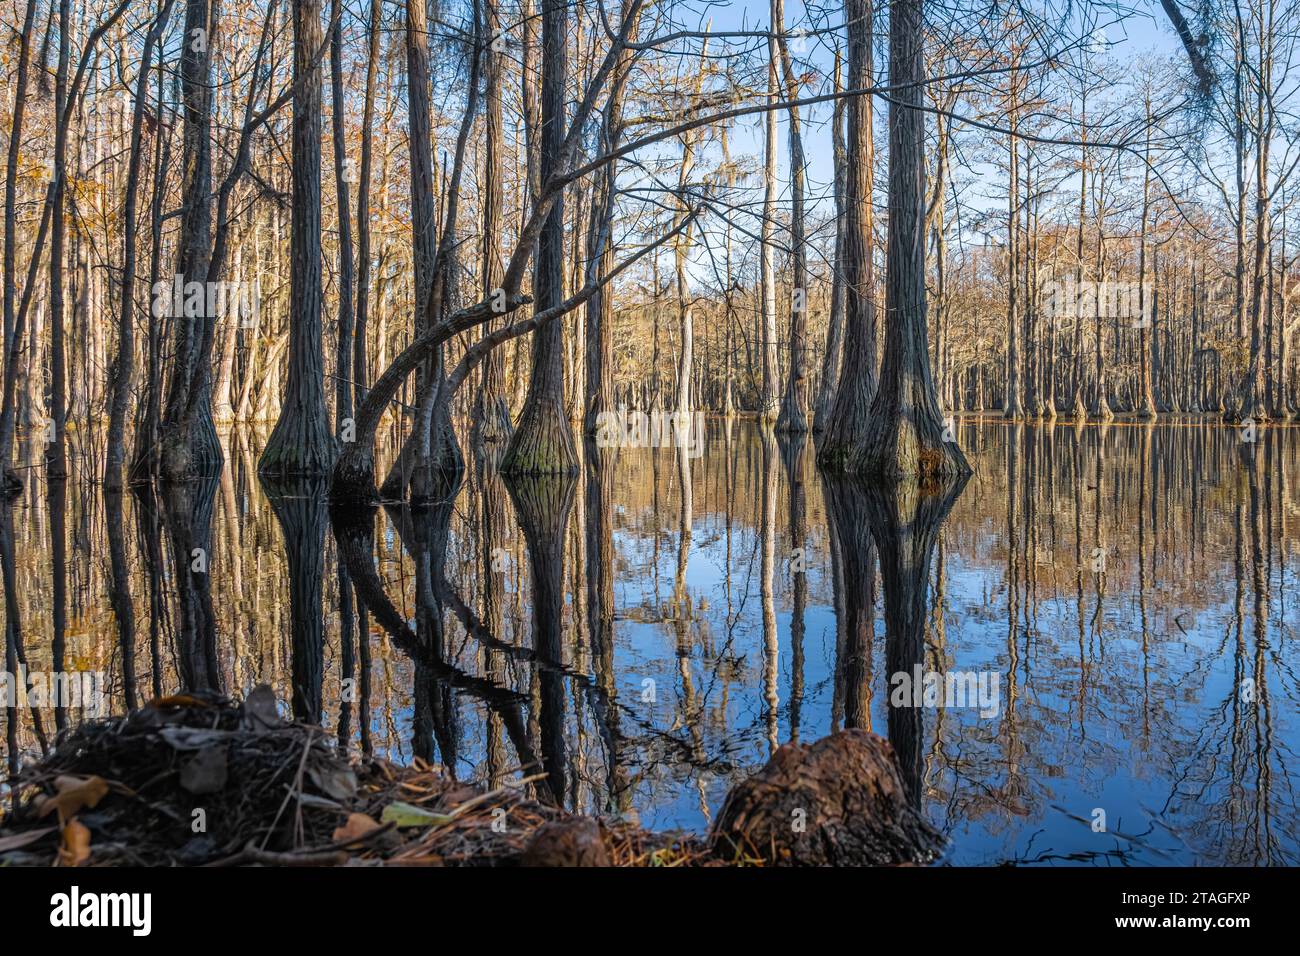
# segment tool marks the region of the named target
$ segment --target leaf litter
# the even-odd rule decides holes
[[[409,767],[343,753],[321,728],[281,719],[273,690],[260,685],[240,703],[216,694],[196,692],[160,698],[125,716],[87,722],[65,733],[45,758],[21,769],[10,781],[14,803],[0,811],[0,865],[208,865],[334,866],[339,865],[574,865],[565,854],[589,860],[591,848],[572,850],[578,830],[604,864],[619,866],[697,865],[711,862],[704,842],[686,834],[648,832],[622,821],[592,821],[528,796],[527,786],[544,775],[525,776],[489,791],[452,779],[443,768],[417,761]]]

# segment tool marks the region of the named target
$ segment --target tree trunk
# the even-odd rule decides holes
[[[185,282],[207,280],[212,250],[212,92],[211,47],[214,42],[218,20],[217,5],[203,0],[187,0],[185,26],[181,56],[181,84],[183,103],[183,209],[176,274]],[[210,375],[201,360],[203,338],[212,316],[203,315],[195,317],[172,316],[173,352],[171,379],[159,437],[157,471],[167,480],[180,481],[196,476],[212,476],[219,472],[222,462],[210,402]]]
[[[279,418],[259,461],[259,474],[281,478],[307,477],[327,474],[334,458],[334,443],[329,430],[325,399],[321,315],[321,70],[316,55],[322,47],[321,0],[294,0],[294,87],[292,124],[293,168],[291,247],[291,284],[289,306],[289,358],[286,388]]]
[[[1018,117],[1016,97],[1018,92],[1018,71],[1013,67],[1010,76],[1010,133],[1008,137],[1009,157],[1008,199],[1007,310],[1006,380],[1003,404],[1003,416],[1010,419],[1023,417],[1024,411],[1021,394],[1020,322],[1018,317],[1020,252],[1019,247],[1019,143],[1017,135]]]
[[[427,18],[425,0],[407,0],[406,11],[407,88],[409,133],[408,140],[411,171],[412,249],[415,290],[415,333],[417,337],[439,321],[443,305],[438,270],[437,216],[432,151],[432,120]],[[417,406],[412,431],[406,436],[399,455],[382,486],[381,493],[388,499],[402,498],[411,479],[418,477],[422,493],[433,493],[433,470],[458,473],[463,465],[449,420],[439,413],[438,394],[443,378],[443,349],[440,345],[428,361],[422,362],[416,377]]]
[[[553,321],[533,334],[532,371],[527,398],[501,467],[504,475],[574,474],[578,469],[577,453],[564,403],[563,357],[563,325]],[[560,166],[560,149],[565,133],[565,94],[567,62],[568,6],[561,0],[542,0],[541,126],[539,168],[540,182],[546,182]],[[549,211],[539,237],[533,283],[536,313],[560,304],[564,297],[564,198],[561,193]]]
[[[788,108],[791,191],[792,294],[789,341],[790,353],[787,383],[777,427],[778,431],[797,434],[808,432],[807,320],[809,300],[804,204],[805,182],[805,161],[801,131],[799,107],[793,105]],[[798,98],[799,84],[784,35],[783,0],[772,0],[773,14],[773,29],[777,34],[785,91],[790,102]]]
[[[505,161],[503,134],[502,87],[505,37],[502,30],[497,0],[484,0],[484,29],[480,41],[483,47],[485,87],[484,148],[484,167],[481,192],[482,222],[481,272],[483,296],[490,298],[501,285],[504,269],[502,261],[503,199],[502,174]],[[475,411],[477,440],[496,443],[508,441],[513,429],[509,407],[505,397],[504,354],[495,348],[484,361]]]
[[[872,103],[869,95],[852,97],[847,108],[847,147],[844,192],[843,274],[845,301],[845,336],[840,376],[832,409],[817,460],[825,467],[838,471],[850,470],[864,443],[868,415],[877,386],[876,368],[877,334],[872,255],[872,213],[874,149],[872,138]],[[873,9],[868,0],[846,0],[847,36],[847,89],[860,89],[872,86]]]
[[[1149,94],[1145,100],[1147,125],[1140,227],[1139,231],[1138,282],[1139,314],[1137,318],[1139,333],[1139,387],[1138,418],[1152,420],[1156,419],[1156,411],[1152,378],[1152,350],[1151,343],[1154,332],[1154,303],[1148,299],[1147,282],[1147,237],[1150,202],[1150,173],[1151,102]]]
[[[1253,128],[1257,131],[1254,210],[1255,233],[1252,254],[1251,297],[1249,315],[1249,350],[1235,410],[1237,420],[1267,420],[1268,412],[1265,401],[1265,296],[1267,280],[1267,254],[1270,242],[1270,207],[1269,174],[1270,148],[1273,132],[1273,118],[1270,45],[1271,41],[1271,5],[1261,4],[1261,23],[1260,27],[1259,60],[1255,65],[1254,73],[1258,86]],[[1242,219],[1245,216],[1243,195]]]
[[[15,81],[14,102],[7,149],[4,202],[3,304],[4,363],[3,396],[0,414],[0,466],[4,470],[0,494],[5,498],[15,497],[21,492],[23,483],[13,465],[12,459],[16,417],[16,385],[23,340],[23,311],[19,311],[16,304],[16,256],[18,167],[21,149],[31,53],[31,40],[37,4],[35,0],[28,0],[24,16]],[[7,604],[13,604],[13,598],[7,593]]]
[[[889,209],[886,296],[886,336],[880,383],[868,417],[861,455],[853,464],[858,472],[883,480],[917,478],[924,484],[968,474],[971,470],[950,429],[946,428],[939,408],[930,367],[926,315],[924,227],[924,114],[921,110],[923,95],[923,0],[895,0],[890,19],[890,85],[898,91],[889,115]]]
[[[352,368],[354,383],[353,396],[356,405],[364,399],[368,378],[366,338],[369,318],[371,251],[370,205],[370,191],[372,164],[375,88],[380,50],[380,23],[382,12],[382,0],[371,0],[366,81],[361,134],[360,159],[358,174],[357,223],[358,239],[358,270]]]
[[[779,373],[777,351],[775,249],[777,185],[777,140],[776,107],[779,95],[777,75],[777,45],[774,34],[768,40],[768,65],[767,110],[765,117],[764,197],[760,233],[760,326],[758,330],[759,345],[761,349],[762,377],[759,396],[758,416],[760,421],[769,424],[777,419],[779,410]],[[772,30],[779,28],[774,20]]]
[[[674,227],[680,231],[673,245],[674,257],[676,297],[680,336],[680,345],[677,379],[676,411],[686,415],[693,411],[691,380],[694,364],[694,310],[690,298],[687,274],[687,255],[691,242],[691,228],[687,221],[691,214],[691,206],[686,195],[695,160],[696,132],[688,131],[682,137],[682,160],[679,166]],[[693,95],[698,100],[708,63],[708,44],[706,40],[702,43],[699,68],[693,88]]]
[[[350,179],[346,154],[346,133],[342,54],[342,12],[340,0],[333,0],[330,42],[331,105],[339,260],[337,283],[338,290],[335,377],[335,436],[339,437],[346,432],[344,425],[352,419],[352,358],[354,353],[353,332],[353,301],[354,265],[348,183]]]
[[[1074,319],[1073,350],[1074,348],[1072,416],[1077,423],[1085,421],[1087,413],[1083,397],[1083,373],[1084,369],[1083,340],[1084,317],[1079,296],[1083,281],[1085,237],[1084,227],[1088,189],[1089,157],[1087,145],[1086,89],[1082,97],[1080,116],[1080,138],[1081,142],[1079,203],[1077,212],[1078,220],[1075,249],[1076,259],[1074,300],[1070,304]]]
[[[844,185],[847,174],[844,135],[844,100],[836,99],[832,119],[833,183],[836,231],[834,250],[832,282],[826,342],[822,363],[813,426],[814,432],[819,435],[824,433],[827,427],[840,370],[843,345],[843,334],[846,293],[843,274],[844,266],[844,236],[845,228]],[[836,49],[834,83],[836,93],[842,91],[840,52]]]

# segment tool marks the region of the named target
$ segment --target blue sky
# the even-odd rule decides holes
[[[1119,22],[1112,22],[1102,30],[1108,47],[1102,56],[1122,64],[1139,57],[1181,55],[1181,49],[1158,3],[1142,3]],[[827,104],[805,109],[802,116],[807,167],[810,222],[831,216],[832,149],[829,122],[832,108]],[[767,29],[770,19],[768,3],[748,1],[735,3],[703,3],[689,7],[679,20],[682,27],[703,29],[707,22],[714,32]],[[732,157],[745,156],[761,165],[764,148],[762,115],[742,120],[728,133]],[[966,171],[987,182],[985,188],[977,182],[962,200],[978,210],[999,193],[1000,175],[994,166],[968,165]],[[827,37],[809,36],[802,45],[804,52],[794,54],[804,67],[825,76],[831,72],[833,61]],[[801,0],[788,0],[784,14],[787,28],[839,25],[843,18],[839,9],[828,10],[811,18]],[[783,112],[778,115],[778,165],[783,187],[788,184],[787,116]],[[877,101],[877,141],[882,143],[887,120],[887,104]],[[665,175],[674,175],[678,147],[674,144],[659,154],[667,160]],[[743,201],[756,205],[762,193],[752,181],[749,189],[736,193]],[[717,163],[719,156],[717,149],[705,150],[700,164]],[[887,68],[887,59],[882,49],[875,58],[878,74]],[[683,71],[694,70],[695,59],[683,56]],[[930,16],[936,20],[942,13],[931,4]],[[715,41],[711,52],[717,53],[726,44]],[[782,205],[789,205],[788,191],[783,190]],[[735,40],[731,43],[761,43],[761,40]],[[751,245],[738,237],[738,249]],[[813,86],[808,92],[821,92]]]

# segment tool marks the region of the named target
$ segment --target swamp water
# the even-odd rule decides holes
[[[819,474],[811,441],[792,443],[745,422],[708,421],[699,449],[590,449],[576,479],[505,482],[474,456],[453,502],[330,514],[321,483],[265,490],[254,473],[262,436],[240,430],[222,434],[227,464],[220,478],[165,495],[149,492],[107,499],[78,474],[66,483],[66,669],[101,673],[113,713],[189,684],[240,693],[267,681],[297,716],[323,725],[353,746],[402,762],[421,757],[489,787],[528,774],[538,796],[580,811],[635,817],[645,827],[705,830],[729,787],[764,764],[775,747],[857,725],[891,738],[910,791],[951,844],[944,861],[956,864],[1300,864],[1300,817],[1289,765],[1300,741],[1297,552],[1300,541],[1300,428],[1261,429],[1253,445],[1229,427],[1191,422],[1050,427],[966,421],[956,431],[977,473],[947,497],[885,496]],[[54,671],[54,553],[45,484],[39,466],[9,515],[26,672]],[[4,758],[40,753],[31,711],[5,710]],[[134,610],[132,639],[120,641],[113,600]],[[122,507],[124,538],[110,542],[105,517]],[[112,546],[118,545],[126,576],[114,590]],[[39,708],[43,734],[55,733],[54,708]]]

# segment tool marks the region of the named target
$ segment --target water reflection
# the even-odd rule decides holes
[[[1252,444],[1231,429],[1187,423],[1082,427],[964,423],[960,437],[978,471],[965,487],[876,489],[818,472],[811,445],[740,423],[716,421],[699,459],[674,450],[582,448],[582,472],[572,479],[501,479],[492,450],[472,456],[461,488],[416,506],[330,511],[316,486],[261,487],[252,468],[264,436],[237,430],[223,437],[228,465],[219,480],[103,498],[92,476],[73,474],[66,485],[66,624],[56,629],[52,517],[39,467],[23,496],[0,510],[0,560],[6,590],[6,670],[50,670],[60,629],[68,666],[108,672],[116,709],[186,687],[241,691],[268,680],[297,716],[320,721],[357,750],[446,763],[458,778],[495,785],[526,775],[537,798],[661,827],[705,828],[730,784],[763,763],[776,745],[858,726],[889,736],[911,791],[950,839],[952,862],[1296,863],[1300,831],[1287,765],[1298,742],[1294,572],[1300,430],[1262,429]],[[932,706],[900,706],[892,699],[892,674],[995,675],[999,704],[990,714],[940,696]],[[56,724],[52,708],[6,707],[5,757],[39,752]],[[1105,834],[1089,826],[1098,807],[1107,813]]]
[[[291,685],[290,706],[294,719],[318,724],[323,718],[324,652],[323,599],[324,546],[327,523],[326,486],[323,479],[262,481],[262,487],[280,528],[289,580]]]
[[[218,485],[217,478],[203,478],[193,482],[160,485],[150,506],[161,509],[161,527],[170,546],[174,583],[173,592],[178,616],[174,629],[175,657],[180,687],[187,690],[223,691],[225,682],[220,660],[212,592],[212,519]],[[293,549],[288,550],[287,565],[293,590],[298,587],[292,576],[297,569]],[[291,628],[296,632],[304,626],[297,616],[291,618]],[[299,609],[299,605],[291,601],[291,608]]]
[[[898,758],[900,770],[913,801],[920,805],[925,797],[923,782],[925,774],[925,709],[898,701],[896,675],[915,674],[918,669],[946,674],[947,668],[926,668],[926,630],[932,557],[941,527],[968,479],[964,476],[949,483],[923,488],[912,482],[888,487],[873,486],[859,487],[850,482],[839,493],[862,498],[854,511],[865,514],[877,549],[884,608],[886,669],[891,678],[886,732]]]

